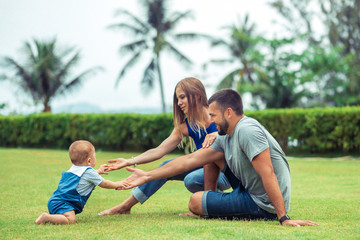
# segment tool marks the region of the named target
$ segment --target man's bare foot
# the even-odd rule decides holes
[[[113,207],[113,208],[105,210],[97,214],[100,216],[113,215],[115,215],[120,214],[118,215],[125,214],[130,214],[130,210],[132,209],[127,209],[125,210],[121,208],[117,207]]]
[[[35,221],[35,223],[39,225],[42,224],[46,223],[48,220],[49,214],[44,212],[44,213],[41,214]]]
[[[197,217],[199,216],[191,212],[186,212],[188,213],[183,213],[179,214],[179,216],[192,217]]]

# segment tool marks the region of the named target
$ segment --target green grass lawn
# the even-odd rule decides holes
[[[280,226],[277,221],[248,221],[242,220],[232,221],[179,217],[178,213],[188,212],[187,206],[190,195],[185,189],[182,182],[169,182],[157,193],[143,205],[136,205],[133,209],[131,215],[112,216],[100,217],[96,213],[120,203],[130,195],[130,191],[119,191],[96,188],[89,200],[83,212],[77,216],[77,223],[72,225],[37,225],[33,222],[42,212],[47,211],[47,202],[52,193],[56,188],[62,171],[68,170],[71,164],[66,151],[58,150],[28,149],[8,149],[0,148],[0,239],[183,239],[360,239],[360,160],[340,160],[289,158],[292,177],[292,192],[290,216],[294,219],[306,219],[314,221],[321,225],[314,227],[303,227],[297,228]],[[97,152],[97,167],[111,158],[136,156],[135,153]],[[123,179],[130,174],[124,170],[119,170],[103,176],[110,180],[118,180]],[[142,169],[154,169],[161,161],[139,166]],[[168,155],[163,160],[169,159],[177,155]]]

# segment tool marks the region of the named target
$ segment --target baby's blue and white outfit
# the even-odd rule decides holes
[[[57,190],[54,191],[48,202],[48,209],[50,214],[62,214],[74,210],[76,214],[81,213],[84,207],[94,188],[101,183],[104,179],[93,168],[86,166],[79,166],[74,165],[67,171],[62,173],[62,177],[60,180]]]

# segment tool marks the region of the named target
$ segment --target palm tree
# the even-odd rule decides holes
[[[230,41],[220,40],[213,42],[213,46],[221,46],[228,50],[230,59],[221,59],[211,60],[210,63],[223,64],[236,63],[238,66],[224,77],[217,86],[217,89],[228,88],[234,88],[241,93],[250,93],[252,97],[252,107],[256,109],[260,109],[260,104],[264,104],[268,108],[278,108],[293,107],[297,105],[302,97],[306,95],[306,91],[297,89],[300,85],[296,78],[296,72],[288,70],[290,62],[293,60],[291,54],[285,55],[279,53],[279,48],[284,45],[292,42],[294,40],[267,40],[263,37],[259,37],[255,32],[255,24],[251,24],[249,20],[249,15],[245,16],[238,26],[234,25],[227,27],[231,31]],[[259,51],[261,43],[262,50],[267,47],[270,49],[270,53],[264,54]]]
[[[116,15],[122,15],[128,17],[129,21],[122,22],[117,24],[110,25],[109,28],[114,29],[128,30],[135,38],[135,40],[120,47],[120,54],[131,54],[131,56],[120,72],[116,81],[116,87],[127,71],[137,63],[141,57],[147,50],[151,51],[151,59],[144,71],[141,82],[145,91],[151,90],[154,86],[154,82],[157,78],[160,87],[162,107],[162,112],[165,112],[165,100],[160,63],[160,56],[165,50],[169,52],[187,67],[192,64],[191,60],[178,50],[171,41],[193,39],[201,37],[211,39],[209,36],[195,33],[173,33],[174,29],[180,21],[186,18],[192,17],[192,11],[180,12],[176,12],[168,13],[167,0],[140,0],[142,4],[144,12],[144,17],[140,18],[129,12],[127,10],[121,9],[116,12]]]
[[[21,64],[10,57],[4,57],[3,59],[6,67],[14,70],[15,75],[13,78],[7,77],[6,78],[16,82],[27,93],[31,96],[35,104],[42,103],[44,107],[43,112],[50,112],[51,108],[50,104],[52,99],[58,96],[71,92],[83,82],[90,74],[91,74],[102,68],[98,67],[90,69],[73,78],[69,79],[70,70],[79,62],[80,57],[80,53],[71,54],[74,50],[74,48],[68,48],[61,52],[57,51],[56,39],[47,42],[43,42],[33,39],[33,45],[29,42],[25,42],[23,51],[25,64]]]
[[[312,96],[304,85],[305,80],[299,78],[304,70],[298,67],[299,56],[289,51],[288,47],[293,44],[295,39],[291,38],[289,39],[283,38],[285,39],[278,39],[266,40],[265,42],[269,51],[266,55],[262,65],[263,70],[265,74],[260,77],[254,84],[247,86],[248,92],[250,92],[252,96],[252,106],[256,109],[261,109],[259,102],[267,108],[289,108],[301,106],[301,101]]]
[[[209,61],[209,63],[220,64],[232,64],[236,62],[237,67],[224,77],[217,86],[217,90],[225,88],[234,88],[236,84],[241,88],[254,83],[258,74],[258,76],[263,74],[259,67],[263,59],[263,57],[257,49],[257,45],[262,39],[262,38],[255,36],[255,24],[250,23],[248,14],[246,14],[243,20],[239,20],[239,25],[234,25],[223,27],[226,29],[230,30],[231,36],[229,41],[221,39],[212,42],[212,46],[222,47],[227,50],[229,54],[229,58],[221,59],[214,59]]]

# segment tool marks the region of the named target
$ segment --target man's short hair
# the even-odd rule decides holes
[[[222,89],[211,96],[208,102],[209,105],[214,102],[218,103],[217,104],[217,106],[223,113],[226,109],[230,107],[237,115],[242,115],[243,113],[243,105],[241,97],[239,93],[231,89]]]
[[[88,141],[84,140],[79,140],[72,143],[69,148],[69,156],[71,160],[74,165],[78,165],[84,163],[89,157],[93,157],[91,155],[95,150],[94,146]]]

